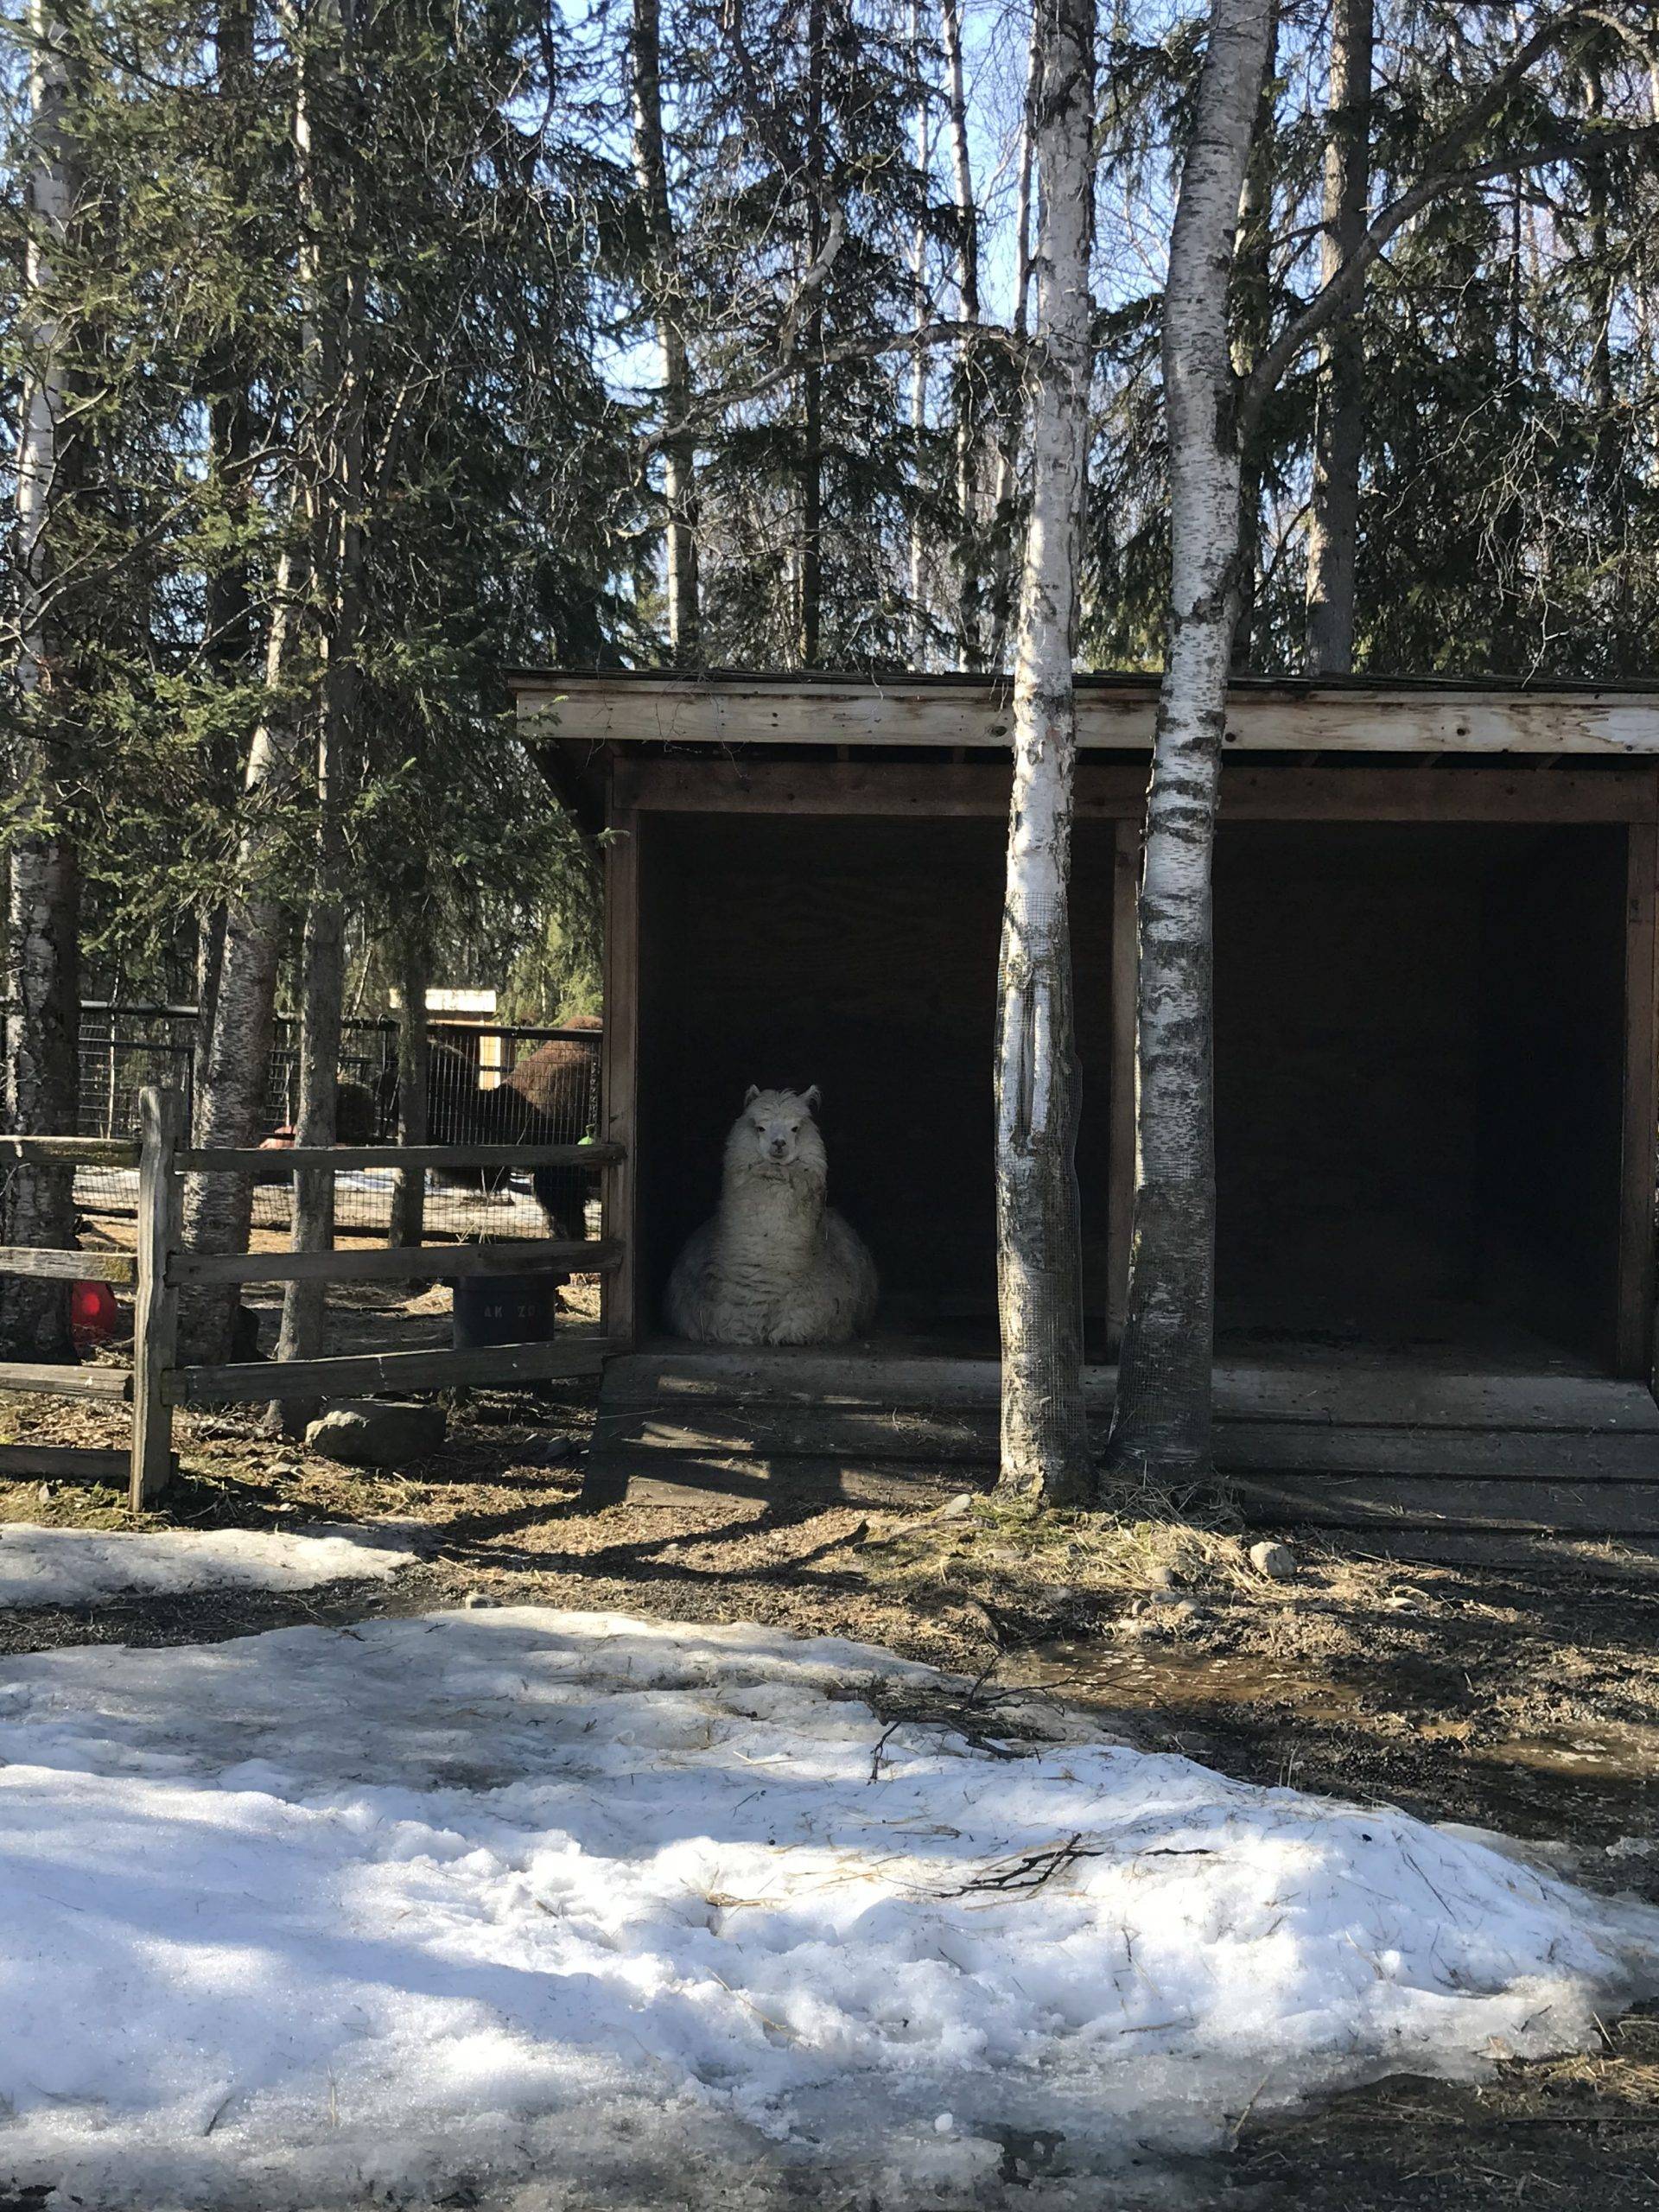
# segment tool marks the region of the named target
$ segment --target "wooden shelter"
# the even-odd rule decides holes
[[[1548,1428],[1548,1387],[1573,1385],[1576,1433],[1652,1429],[1653,1459],[1622,1496],[1659,1524],[1659,1420],[1650,1395],[1655,1289],[1656,880],[1659,875],[1659,688],[1248,680],[1232,693],[1216,864],[1216,1003],[1222,1400],[1241,1420],[1344,1421],[1344,1389],[1382,1430],[1389,1383],[1418,1391],[1396,1427],[1437,1419],[1422,1392],[1466,1406],[1471,1379],[1534,1398],[1533,1427]],[[645,1405],[669,1370],[706,1396],[732,1357],[661,1343],[660,1293],[680,1242],[714,1205],[721,1140],[749,1083],[821,1085],[834,1198],[868,1237],[885,1278],[879,1338],[855,1355],[740,1358],[750,1388],[887,1408],[902,1362],[921,1404],[952,1375],[974,1402],[995,1395],[990,1049],[1008,779],[1009,696],[1001,683],[969,677],[702,677],[608,672],[516,676],[520,721],[578,821],[606,839],[606,1134],[627,1150],[612,1180],[606,1233],[624,1247],[607,1329],[658,1366],[625,1365],[621,1384]],[[1132,1173],[1135,889],[1156,686],[1143,677],[1082,678],[1071,928],[1085,1109],[1079,1149],[1089,1357],[1109,1363],[1126,1280]],[[1237,1376],[1277,1377],[1259,1405]]]

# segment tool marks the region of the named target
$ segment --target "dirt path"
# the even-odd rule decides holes
[[[789,1521],[753,1509],[579,1510],[580,1458],[592,1407],[578,1391],[557,1397],[483,1396],[457,1412],[442,1458],[393,1474],[356,1474],[263,1435],[251,1412],[181,1419],[184,1479],[153,1524],[289,1528],[320,1520],[397,1520],[424,1558],[391,1586],[340,1586],[298,1598],[222,1594],[0,1613],[0,1650],[94,1641],[183,1643],[465,1603],[534,1602],[702,1619],[747,1619],[862,1638],[949,1667],[1032,1682],[1111,1713],[1138,1742],[1180,1751],[1240,1778],[1398,1804],[1421,1816],[1494,1827],[1549,1847],[1575,1879],[1659,1897],[1659,1567],[1636,1555],[1578,1554],[1525,1566],[1400,1567],[1325,1545],[1298,1545],[1293,1578],[1272,1582],[1249,1567],[1244,1532],[1169,1522],[1102,1528],[1082,1517],[1041,1523],[985,1504],[923,1518],[838,1509]],[[1381,2084],[1287,2120],[1244,2121],[1235,2153],[1185,2175],[1187,2201],[1219,2207],[1294,2204],[1303,2212],[1560,2205],[1622,2212],[1659,2207],[1659,2019],[1641,2013],[1608,2025],[1605,2050],[1592,2058],[1500,2067],[1496,2081],[1477,2088],[1406,2081]],[[125,1526],[113,1494],[15,1484],[0,1490],[0,1519]],[[12,1427],[60,1441],[117,1441],[118,1415],[35,1402],[10,1409]]]

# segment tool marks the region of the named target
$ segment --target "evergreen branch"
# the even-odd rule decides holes
[[[785,309],[782,325],[783,350],[794,353],[794,334],[801,315],[821,292],[845,241],[845,213],[838,199],[810,160],[798,160],[760,84],[747,41],[741,0],[723,0],[719,22],[729,52],[737,68],[751,122],[782,175],[804,188],[823,226],[823,235],[811,262],[801,276]]]
[[[958,344],[969,338],[999,347],[1020,361],[1034,351],[1033,342],[1002,327],[941,318],[909,331],[887,332],[840,342],[810,353],[792,351],[787,359],[746,385],[705,394],[700,404],[676,422],[644,434],[642,447],[647,454],[707,427],[728,410],[765,397],[809,368],[832,368],[851,362]]]

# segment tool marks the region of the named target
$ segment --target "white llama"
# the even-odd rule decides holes
[[[667,1316],[675,1332],[695,1340],[734,1344],[801,1344],[845,1341],[869,1325],[879,1289],[874,1265],[861,1239],[845,1220],[826,1205],[827,1165],[823,1141],[814,1116],[821,1097],[816,1085],[801,1094],[751,1088],[726,1143],[720,1210],[691,1236],[675,1265],[667,1290]]]

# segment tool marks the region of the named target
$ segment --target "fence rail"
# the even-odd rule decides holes
[[[419,1279],[443,1281],[504,1273],[504,1257],[512,1273],[546,1272],[606,1274],[620,1263],[621,1246],[607,1240],[546,1240],[506,1244],[428,1246],[366,1251],[335,1250],[226,1255],[175,1255],[168,1279],[181,1287],[198,1283],[236,1284],[321,1280],[333,1282]],[[409,1251],[418,1252],[421,1264],[411,1268]]]
[[[424,1390],[573,1376],[596,1371],[613,1345],[607,1338],[225,1363],[180,1363],[178,1351],[180,1291],[191,1286],[297,1281],[456,1281],[491,1274],[548,1272],[612,1274],[625,1262],[625,1247],[615,1239],[531,1238],[467,1244],[228,1254],[194,1254],[182,1249],[182,1177],[188,1173],[353,1173],[369,1166],[422,1173],[557,1168],[613,1175],[626,1160],[622,1146],[591,1141],[540,1144],[205,1150],[187,1146],[186,1103],[181,1092],[147,1085],[138,1095],[138,1140],[20,1136],[0,1139],[0,1158],[15,1164],[73,1169],[92,1161],[137,1170],[137,1238],[135,1254],[0,1246],[0,1271],[50,1280],[98,1280],[136,1287],[131,1369],[0,1361],[0,1389],[131,1404],[131,1450],[24,1445],[0,1446],[0,1477],[31,1474],[99,1481],[124,1468],[132,1510],[143,1510],[163,1496],[173,1472],[172,1416],[179,1405],[320,1397],[353,1391]]]
[[[429,1044],[426,1135],[432,1146],[575,1141],[594,1132],[597,1122],[601,1031],[583,1025],[516,1024],[493,1018],[433,1014],[426,1020]],[[76,1202],[86,1214],[131,1217],[137,1204],[130,1137],[137,1130],[139,1092],[153,1085],[182,1092],[188,1121],[200,1040],[198,1012],[193,1006],[85,1001],[81,1007],[79,1041],[79,1137],[119,1147],[114,1153],[77,1152]],[[338,1059],[340,1137],[353,1147],[388,1145],[398,1134],[397,1020],[348,1018]],[[534,1233],[535,1202],[523,1173],[512,1178],[463,1169],[444,1173],[428,1198],[428,1228],[456,1235]],[[291,1127],[297,1109],[298,1029],[291,1017],[278,1016],[265,1071],[258,1135],[273,1135]],[[372,1234],[387,1229],[391,1192],[371,1172],[359,1180],[345,1173],[337,1192],[337,1225],[343,1233]],[[255,1195],[255,1219],[259,1227],[285,1229],[289,1225],[289,1191],[262,1160]]]

